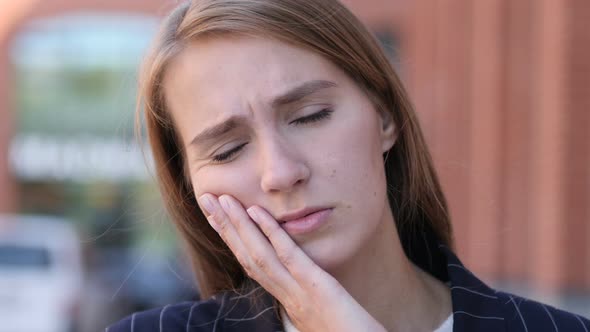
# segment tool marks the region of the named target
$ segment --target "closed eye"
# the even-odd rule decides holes
[[[333,112],[333,110],[329,109],[324,109],[320,111],[307,116],[296,119],[290,122],[290,124],[301,125],[310,123],[317,122],[330,117]]]
[[[320,111],[307,116],[296,119],[290,122],[290,124],[301,125],[313,123],[329,118],[332,114],[334,110],[328,109],[324,109]],[[227,161],[231,159],[235,155],[243,149],[248,143],[244,143],[226,151],[213,156],[212,161],[215,163],[222,163]]]
[[[221,163],[228,160],[241,150],[242,148],[248,144],[249,143],[244,143],[242,144],[237,146],[229,150],[222,153],[216,155],[212,157],[213,162],[217,163]]]

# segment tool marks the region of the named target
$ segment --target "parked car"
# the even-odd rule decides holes
[[[80,239],[72,222],[59,218],[40,216],[0,215],[0,332],[63,332],[76,330],[76,320],[81,297],[83,274]]]

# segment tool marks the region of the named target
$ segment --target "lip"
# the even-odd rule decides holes
[[[281,224],[299,219],[300,219],[306,216],[322,210],[329,209],[328,207],[308,207],[310,208],[305,208],[294,212],[285,214],[276,218],[280,225]]]
[[[280,226],[290,235],[293,236],[312,232],[318,229],[326,223],[334,208],[325,208],[321,209],[308,210],[314,212],[306,214],[305,213],[309,211],[304,210],[296,214],[288,215],[288,221],[280,222]],[[299,218],[294,218],[296,216]]]

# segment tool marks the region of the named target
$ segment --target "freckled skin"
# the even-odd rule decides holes
[[[346,74],[317,54],[273,40],[241,37],[219,39],[205,39],[194,42],[172,62],[164,81],[164,87],[171,113],[186,149],[191,181],[197,197],[206,192],[216,195],[228,194],[234,197],[246,208],[256,204],[263,207],[275,217],[307,207],[317,206],[332,207],[333,211],[324,227],[312,233],[294,237],[295,242],[319,265],[327,270],[341,266],[363,246],[372,242],[382,223],[393,223],[391,215],[387,213],[386,183],[382,155],[395,143],[395,124],[384,125],[383,120],[366,96]],[[193,136],[231,115],[242,115],[248,118],[248,126],[232,133],[215,143],[215,147],[207,151],[188,145]],[[270,101],[275,97],[302,83],[312,80],[326,80],[338,85],[287,109],[273,109]],[[332,117],[307,125],[293,125],[292,120],[315,113],[327,105],[333,109]],[[246,146],[235,155],[232,160],[222,164],[213,164],[210,157],[215,151],[225,151],[245,142]]]

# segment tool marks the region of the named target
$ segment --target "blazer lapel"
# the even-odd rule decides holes
[[[501,307],[500,301],[495,291],[481,281],[467,269],[464,266],[454,253],[446,245],[439,245],[439,249],[444,253],[447,258],[447,268],[450,281],[451,294],[453,306],[453,318],[454,322],[453,327],[454,332],[470,331],[487,332],[502,332],[506,331],[505,320]]]

